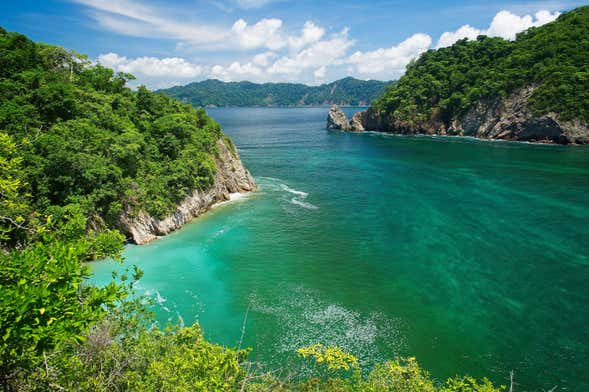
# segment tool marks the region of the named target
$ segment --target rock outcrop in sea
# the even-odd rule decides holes
[[[327,121],[327,129],[330,129],[347,131],[351,130],[350,125],[344,112],[340,109],[338,105],[333,105],[330,110],[328,114]]]
[[[328,119],[328,129],[339,129],[359,132],[364,131],[376,131],[400,134],[413,134],[469,136],[478,138],[565,144],[589,144],[589,128],[588,124],[579,120],[562,120],[558,113],[551,112],[540,116],[535,115],[530,107],[529,100],[535,89],[533,85],[518,90],[506,97],[483,100],[479,102],[464,114],[454,118],[448,123],[441,120],[438,113],[434,112],[429,120],[420,122],[410,123],[399,120],[370,108],[365,111],[356,113],[349,122],[343,112],[338,107],[332,107]]]
[[[229,200],[232,193],[243,193],[255,191],[257,187],[253,178],[249,172],[244,166],[237,152],[232,146],[228,146],[222,138],[216,142],[218,152],[216,160],[216,171],[214,183],[210,189],[202,191],[196,189],[178,205],[175,212],[163,219],[159,219],[143,211],[136,212],[128,208],[121,214],[118,228],[137,244],[145,244],[156,239],[160,236],[166,235],[180,228],[185,224],[208,210],[217,203]]]

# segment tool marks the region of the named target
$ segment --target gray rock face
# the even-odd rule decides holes
[[[447,133],[452,134],[472,136],[481,138],[515,140],[567,144],[589,144],[589,131],[587,124],[583,124],[579,121],[561,121],[558,114],[551,112],[539,117],[534,115],[528,104],[529,99],[535,90],[533,85],[519,90],[507,97],[502,99],[482,101],[472,108],[461,118],[454,120]]]
[[[350,121],[350,127],[352,131],[359,132],[365,131],[364,124],[363,126],[362,113],[364,112],[358,112],[356,113],[355,113]]]
[[[135,213],[128,211],[123,212],[119,219],[120,223],[120,229],[130,237],[137,244],[145,244],[178,229],[196,217],[207,211],[216,203],[229,200],[231,193],[242,193],[255,191],[257,187],[253,178],[244,166],[237,153],[227,146],[223,140],[217,140],[218,156],[215,161],[217,166],[214,184],[211,188],[205,191],[195,190],[179,204],[173,214],[161,220],[142,211]]]
[[[351,128],[346,115],[337,105],[333,105],[330,110],[327,119],[327,129],[330,129],[347,131],[351,130]]]
[[[540,116],[535,116],[529,105],[529,100],[536,87],[529,86],[518,90],[506,97],[481,101],[462,116],[452,119],[449,124],[445,124],[438,119],[436,113],[428,121],[412,124],[408,124],[393,118],[384,118],[378,113],[372,109],[354,114],[352,128],[393,133],[471,136],[479,138],[527,141],[548,143],[571,144],[589,144],[589,128],[587,124],[578,120],[566,121],[560,119],[558,113],[550,113]]]

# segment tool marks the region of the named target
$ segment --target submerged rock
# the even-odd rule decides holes
[[[258,188],[253,178],[249,172],[244,166],[237,153],[231,146],[227,146],[224,140],[220,139],[216,142],[218,153],[216,160],[216,171],[214,183],[210,189],[204,191],[196,189],[178,205],[174,213],[163,219],[159,219],[143,211],[135,212],[128,208],[122,213],[119,219],[119,227],[135,244],[145,244],[156,239],[160,236],[166,235],[180,228],[185,224],[208,210],[217,203],[229,200],[231,193],[242,193],[254,191]]]

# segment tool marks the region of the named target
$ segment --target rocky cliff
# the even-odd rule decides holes
[[[549,113],[539,116],[534,114],[529,104],[529,100],[535,89],[533,85],[518,90],[506,97],[484,100],[479,102],[462,115],[452,119],[447,124],[439,118],[439,114],[435,110],[430,119],[419,122],[404,122],[371,109],[355,114],[349,123],[342,111],[336,107],[331,108],[329,117],[337,120],[340,128],[330,128],[355,131],[378,131],[391,133],[470,136],[479,138],[566,144],[589,144],[589,128],[587,124],[579,120],[562,120],[558,113]],[[328,119],[328,129],[331,123]]]
[[[206,191],[195,190],[179,204],[173,214],[163,219],[151,216],[144,211],[134,212],[128,209],[120,216],[120,229],[137,244],[144,244],[178,229],[194,218],[209,210],[216,203],[229,200],[231,193],[243,193],[257,190],[255,181],[241,161],[237,153],[232,146],[228,146],[221,138],[217,143],[218,154],[216,158],[216,172],[213,186]]]

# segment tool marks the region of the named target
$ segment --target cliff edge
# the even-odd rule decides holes
[[[150,215],[144,211],[134,212],[127,208],[119,218],[119,229],[137,244],[145,244],[170,233],[180,228],[185,224],[209,210],[213,205],[230,199],[230,194],[252,192],[258,189],[252,176],[244,166],[236,150],[220,138],[216,143],[218,153],[215,159],[216,167],[214,184],[207,190],[195,190],[178,205],[174,213],[162,219]]]
[[[464,136],[469,136],[484,139],[495,139],[544,143],[571,144],[589,144],[589,125],[579,120],[566,121],[561,119],[558,113],[552,112],[539,116],[535,115],[528,101],[537,87],[531,86],[520,89],[505,97],[500,97],[493,99],[481,100],[464,114],[452,118],[449,122],[445,122],[438,118],[435,111],[429,119],[425,121],[412,123],[401,121],[386,113],[380,113],[372,108],[356,113],[349,122],[343,112],[337,107],[332,107],[328,121],[328,129],[339,129],[359,132],[364,131],[375,131],[399,134],[414,134]],[[330,119],[337,119],[337,128],[332,124],[336,121]]]

